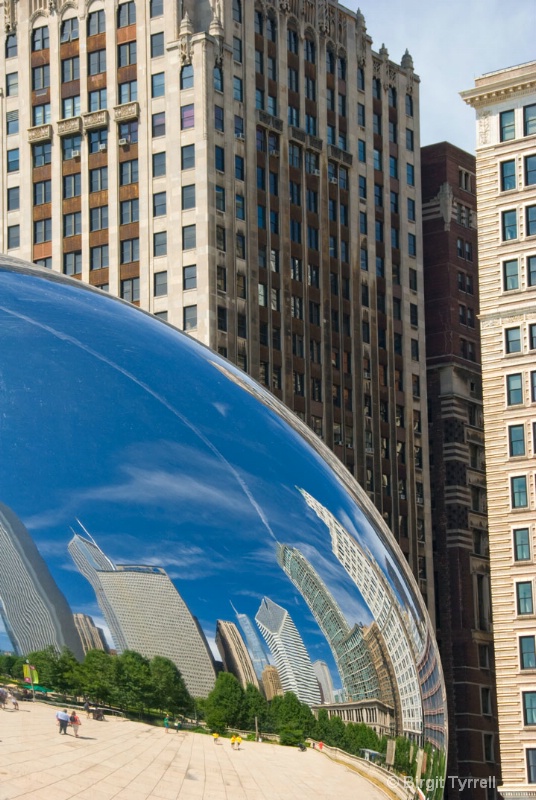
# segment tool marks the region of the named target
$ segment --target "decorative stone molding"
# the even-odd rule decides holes
[[[179,34],[179,40],[180,58],[182,64],[191,64],[192,58],[192,49],[191,42],[194,31],[192,23],[187,12],[181,22]]]
[[[478,113],[478,136],[480,145],[485,145],[490,143],[490,122],[491,112],[488,110],[483,110]]]
[[[17,26],[16,13],[16,9],[15,0],[4,0],[4,25],[6,33],[13,32],[15,31]]]
[[[70,118],[58,121],[58,133],[60,136],[72,134],[80,133],[82,128],[82,121],[80,116],[77,116]]]
[[[130,103],[124,104],[114,107],[114,118],[115,122],[123,122],[139,118],[139,103],[136,101]]]
[[[109,115],[107,110],[98,110],[100,111],[90,112],[83,115],[83,125],[84,131],[107,126]]]
[[[28,142],[32,144],[53,139],[52,138],[52,124],[46,124],[38,126],[28,129]]]
[[[441,186],[437,196],[437,199],[439,203],[439,210],[444,222],[444,230],[449,232],[453,211],[454,195],[452,187],[448,182],[444,182]]]

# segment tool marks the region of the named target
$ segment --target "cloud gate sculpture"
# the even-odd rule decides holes
[[[72,611],[91,614],[104,626],[116,650],[131,648],[150,656],[161,653],[176,661],[192,694],[206,697],[215,680],[216,634],[225,663],[241,662],[244,675],[261,685],[263,670],[276,668],[281,686],[312,706],[328,701],[312,664],[323,661],[340,698],[359,712],[381,708],[390,735],[408,737],[416,746],[442,755],[446,747],[446,713],[443,680],[433,632],[410,569],[377,511],[341,463],[301,421],[260,385],[219,356],[156,318],[90,287],[3,256],[0,261],[0,431],[0,546],[4,568],[0,577],[0,610],[6,635],[17,652],[28,648],[27,617],[48,619],[34,629],[49,632],[50,643],[60,646],[72,640],[72,622],[66,619],[64,599]],[[44,560],[50,574],[40,582],[39,560]],[[43,645],[36,632],[35,648]]]

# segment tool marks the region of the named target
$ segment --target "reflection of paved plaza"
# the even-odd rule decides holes
[[[316,752],[299,753],[298,749],[244,742],[242,752],[232,752],[229,739],[216,746],[209,736],[186,733],[165,733],[164,729],[117,719],[104,722],[83,719],[79,740],[71,735],[59,737],[55,723],[55,709],[39,702],[34,704],[21,703],[21,711],[0,711],[0,800],[23,798],[27,800],[147,800],[303,800],[335,798],[339,800],[354,800],[357,796],[371,800],[386,800],[385,794],[359,776]]]

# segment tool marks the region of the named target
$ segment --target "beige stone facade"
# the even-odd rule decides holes
[[[495,645],[500,743],[503,783],[499,790],[504,798],[536,798],[536,657],[535,572],[536,446],[536,104],[536,61],[477,78],[474,89],[463,92],[462,96],[477,112],[477,182],[482,363],[493,621]]]
[[[55,0],[5,0],[0,50],[0,85],[4,86],[0,189],[0,249],[75,277],[139,305],[219,351],[263,383],[321,437],[361,483],[395,535],[434,614],[434,601],[428,459],[420,185],[419,84],[409,52],[396,64],[384,46],[374,52],[363,16],[327,0],[213,0],[124,0]]]

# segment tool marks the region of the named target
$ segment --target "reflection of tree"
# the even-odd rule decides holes
[[[312,565],[298,549],[279,544],[277,548],[278,563],[299,591],[310,609],[325,637],[333,654],[346,696],[348,700],[358,700],[370,698],[380,698],[380,691],[377,674],[364,639],[362,627],[356,624],[351,628],[332,595]]]

